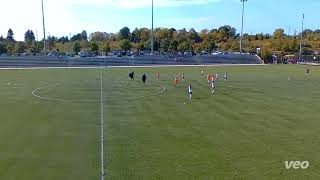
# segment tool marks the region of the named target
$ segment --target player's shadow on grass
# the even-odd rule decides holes
[[[208,98],[203,97],[194,97],[193,99],[200,100],[204,100]]]

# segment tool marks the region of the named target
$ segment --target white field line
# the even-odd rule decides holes
[[[0,67],[0,70],[33,70],[48,69],[96,69],[100,67],[101,66],[94,66],[90,67],[92,66],[75,67],[53,67],[47,66],[49,67]]]
[[[205,64],[203,65],[154,65],[138,66],[106,66],[109,68],[149,68],[156,67],[154,68],[160,67],[158,68],[165,67],[163,68],[168,67],[215,67],[232,66],[261,66],[266,64]]]
[[[320,64],[318,63],[306,63],[306,65],[319,66]]]
[[[202,65],[154,65],[136,66],[105,66],[103,67],[112,68],[142,68],[159,67],[213,67],[232,66],[257,66],[268,65],[266,64],[204,64]],[[84,66],[82,67],[27,67],[19,68],[21,67],[11,68],[6,68],[0,67],[0,70],[31,70],[50,69],[94,69],[102,67],[100,66]]]
[[[35,97],[42,99],[54,101],[69,102],[96,102],[101,100],[71,100],[56,98],[52,98],[38,95],[37,92],[42,89],[49,87],[51,87],[50,84],[49,86],[45,86],[37,88],[36,89],[32,91],[32,95]],[[56,84],[54,85],[58,85],[60,84]]]
[[[101,180],[104,180],[105,175],[104,166],[104,110],[103,112],[104,106],[103,89],[103,68],[101,68],[101,72],[100,73],[101,75],[100,80],[101,78],[100,98],[100,113],[101,129],[101,160]]]
[[[95,99],[89,100],[91,99],[82,99],[84,100],[78,99],[69,99],[53,98],[39,95],[38,92],[38,91],[42,89],[51,87],[56,85],[60,85],[58,82],[57,84],[44,86],[37,88],[32,91],[32,95],[35,97],[46,100],[54,101],[67,102],[100,102],[101,100],[102,99],[97,100],[99,99],[93,100]],[[161,86],[162,90],[158,92],[147,95],[142,96],[138,96],[125,98],[112,99],[108,99],[108,101],[113,101],[128,100],[132,100],[145,98],[155,96],[161,94],[162,94],[166,91],[166,87],[162,85]],[[104,98],[103,101],[105,101]],[[71,82],[70,84],[72,84]]]

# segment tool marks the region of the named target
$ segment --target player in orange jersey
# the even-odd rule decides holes
[[[180,82],[177,76],[176,75],[174,82],[176,87],[177,87]]]
[[[209,85],[212,79],[212,75],[210,73],[209,75],[208,73],[207,78]]]

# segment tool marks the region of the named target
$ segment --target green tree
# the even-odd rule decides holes
[[[260,55],[260,56],[264,61],[266,64],[272,63],[272,59],[273,61],[272,56],[272,52],[267,48],[262,48]]]
[[[169,38],[165,38],[161,40],[160,45],[160,51],[164,52],[168,52],[170,47],[171,40]]]
[[[60,43],[64,44],[65,43],[69,42],[69,38],[66,36],[67,37],[61,36],[63,37],[58,38],[57,42]]]
[[[171,41],[169,47],[168,51],[172,52],[176,52],[177,50],[178,45],[178,41],[174,39],[174,40]]]
[[[42,49],[42,43],[34,41],[32,41],[31,46],[28,48],[30,48],[30,52],[33,53],[40,53]]]
[[[73,50],[75,53],[79,53],[81,51],[81,47],[79,42],[77,42],[79,41],[75,42],[73,46]]]
[[[81,34],[80,33],[75,35],[69,40],[74,41],[81,41]]]
[[[0,38],[0,43],[5,41],[4,37],[1,35]]]
[[[96,42],[92,42],[91,45],[91,51],[96,53],[97,52],[99,51],[99,46]]]
[[[199,34],[194,30],[196,29],[191,28],[189,31],[188,35],[188,39],[192,41],[191,42],[199,43],[200,41],[200,39]]]
[[[229,39],[234,37],[236,34],[236,29],[228,25],[224,25],[226,26],[221,26],[218,30],[219,36],[220,34],[219,38],[220,36],[220,41],[224,41],[225,42]]]
[[[138,43],[137,46],[137,50],[140,51],[144,51],[145,49],[144,43]]]
[[[0,43],[0,55],[4,53],[7,53],[7,49],[5,45],[2,43]]]
[[[229,40],[228,43],[229,45],[230,43],[230,49],[233,51],[240,51],[239,45],[239,41],[238,41],[234,39],[233,40]]]
[[[12,29],[10,28],[8,31],[6,39],[8,42],[14,42],[15,41],[14,38],[14,34]]]
[[[214,41],[209,39],[210,40],[204,39],[206,40],[202,41],[202,50],[204,50],[208,52],[212,52],[213,50],[214,48],[215,50],[215,45]]]
[[[80,43],[80,47],[83,49],[88,50],[90,47],[90,43],[89,42],[85,40],[81,40]]]
[[[108,42],[105,44],[104,51],[107,55],[111,50],[110,43],[110,42]]]
[[[204,50],[209,51],[218,47],[222,50],[229,51],[239,51],[239,34],[236,34],[236,29],[228,25],[209,30],[205,29],[198,32],[191,28],[188,32],[185,28],[178,30],[171,28],[156,28],[154,31],[154,48],[156,51],[167,52],[186,51],[193,50],[197,52]],[[244,50],[248,52],[255,52],[256,48],[261,47],[268,48],[269,51],[278,53],[282,52],[291,53],[297,53],[299,50],[299,43],[300,39],[299,34],[291,35],[285,35],[283,29],[276,29],[272,35],[260,33],[254,35],[244,34],[244,40],[243,42]],[[105,51],[105,43],[110,41],[110,49],[120,49],[125,39],[131,42],[130,47],[132,46],[136,50],[150,50],[150,37],[151,31],[147,28],[135,28],[131,34],[130,29],[124,26],[117,34],[102,32],[95,32],[90,35],[90,42],[96,41],[101,51]],[[71,37],[71,43],[67,37],[55,38],[50,37],[48,40],[48,45],[50,49],[59,49],[64,52],[67,51],[72,51],[75,42],[79,43],[82,50],[91,50],[91,43],[87,41],[87,34],[85,30]],[[304,51],[320,51],[320,30],[311,30],[307,29],[303,32],[304,40]],[[0,43],[3,42],[6,47],[8,53],[13,53],[15,49],[15,43],[12,30],[9,30],[7,38],[0,37]],[[38,52],[38,43],[37,46],[32,45],[34,37],[33,31],[29,30],[25,34],[25,39],[28,50]]]
[[[17,53],[24,53],[25,52],[27,48],[24,42],[17,42],[16,44],[15,42],[14,52]]]
[[[198,43],[193,46],[193,50],[195,53],[199,53],[203,50],[202,49],[201,43]]]
[[[130,41],[134,43],[139,43],[140,42],[139,33],[139,29],[137,28],[135,28],[132,32],[130,36]]]
[[[15,44],[13,42],[9,42],[8,44],[7,42],[6,48],[7,46],[7,51],[9,54],[13,54],[15,51]]]
[[[80,35],[81,40],[87,41],[88,39],[87,33],[86,30],[83,30]]]
[[[177,50],[181,52],[190,51],[191,51],[191,47],[192,47],[190,42],[184,41],[177,46]]]
[[[149,29],[145,28],[141,28],[139,31],[138,37],[140,41],[138,42],[142,42],[141,41],[145,43],[146,42],[149,40],[150,40],[151,35],[151,31],[150,33]]]
[[[276,29],[274,33],[273,34],[273,38],[276,39],[280,39],[284,38],[284,29]]]
[[[123,39],[128,40],[129,40],[130,34],[130,29],[127,27],[122,28],[119,32],[118,37],[119,35],[119,40],[125,40]]]
[[[105,32],[93,32],[95,33],[91,33],[90,37],[90,41],[104,41],[108,39],[108,34]]]
[[[56,41],[57,43],[57,38],[54,36],[48,36],[47,41],[47,45],[49,50],[51,51],[55,49]]]
[[[128,39],[124,39],[120,42],[120,46],[121,50],[128,51],[131,49],[131,44],[129,40]]]
[[[24,39],[26,43],[30,43],[35,40],[35,36],[32,30],[27,30],[25,34],[24,35]]]

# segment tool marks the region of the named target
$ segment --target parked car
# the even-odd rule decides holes
[[[22,53],[21,56],[30,56],[30,54],[26,52],[24,53]]]
[[[215,51],[210,54],[215,55],[219,55],[223,53],[220,51]]]
[[[10,56],[6,53],[2,53],[4,54],[0,54],[1,57],[5,57]]]

